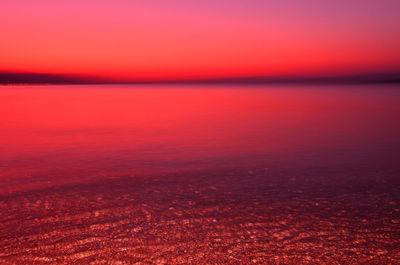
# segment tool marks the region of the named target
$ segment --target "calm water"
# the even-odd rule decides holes
[[[292,166],[327,166],[336,168],[345,165],[351,165],[356,167],[389,165],[398,161],[400,150],[400,89],[396,87],[375,86],[361,87],[243,87],[128,86],[106,86],[60,86],[2,87],[0,93],[0,140],[1,192],[8,192],[26,185],[46,185],[47,180],[53,183],[78,181],[119,175],[177,171],[185,169],[205,170],[217,167]]]
[[[400,121],[400,86],[394,86],[240,86],[178,86],[88,85],[84,86],[9,86],[0,88],[0,191],[1,199],[0,258],[6,261],[42,264],[78,262],[108,263],[112,257],[113,262],[186,263],[192,258],[195,264],[249,262],[260,264],[276,261],[296,264],[305,257],[315,261],[317,257],[324,257],[318,261],[348,263],[355,254],[366,262],[391,262],[397,259],[399,250],[395,243],[399,238]],[[56,249],[49,249],[48,242],[62,244]],[[371,233],[383,233],[366,236],[367,229]]]

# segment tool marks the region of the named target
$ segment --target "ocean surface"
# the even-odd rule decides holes
[[[400,264],[400,85],[311,86],[189,85],[36,85],[32,86],[0,86],[0,264]]]

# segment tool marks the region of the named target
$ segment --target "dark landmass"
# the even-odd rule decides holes
[[[112,80],[103,78],[82,76],[35,73],[0,72],[0,84],[88,84],[242,84],[318,84],[359,84],[400,83],[400,71],[394,72],[370,73],[363,74],[341,75],[311,76],[260,76],[238,77],[215,78],[201,79],[169,80],[155,80],[133,79],[129,81]]]
[[[60,84],[97,84],[107,82],[107,80],[92,77],[69,75],[63,75],[40,73],[28,73],[6,72],[0,72],[0,84]]]

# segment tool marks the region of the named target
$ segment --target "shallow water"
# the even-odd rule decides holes
[[[88,85],[84,86],[9,86],[0,88],[0,262],[15,264],[127,264],[249,264],[347,263],[396,264],[400,251],[397,243],[400,239],[400,165],[400,91],[399,86],[179,86]]]

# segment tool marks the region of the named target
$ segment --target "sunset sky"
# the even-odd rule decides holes
[[[84,75],[123,80],[152,80],[257,76],[332,74],[391,71],[400,69],[400,0],[305,0],[301,1],[233,0],[80,0],[59,1],[49,0],[1,0],[0,5],[0,72],[21,72]]]

